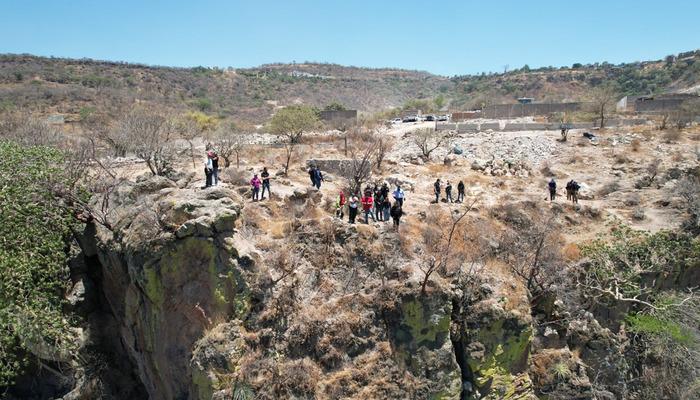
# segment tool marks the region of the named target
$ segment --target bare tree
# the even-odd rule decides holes
[[[447,137],[445,133],[439,132],[429,128],[420,129],[415,132],[413,136],[413,141],[418,147],[421,152],[422,157],[427,160],[430,159],[430,156],[433,151],[441,147],[446,141]]]
[[[446,272],[452,263],[457,261],[457,257],[454,256],[453,242],[455,235],[460,223],[467,214],[472,210],[478,199],[474,199],[465,210],[457,215],[451,215],[452,219],[450,225],[442,225],[434,224],[424,230],[423,235],[424,249],[423,262],[418,265],[423,273],[423,278],[421,282],[421,295],[425,296],[427,284],[433,273],[442,271]]]
[[[348,135],[350,130],[357,126],[357,121],[353,119],[347,118],[337,118],[332,120],[327,124],[334,129],[340,131],[343,136],[344,144],[344,155],[348,157]]]
[[[125,131],[114,126],[113,122],[106,114],[96,112],[91,113],[81,120],[84,129],[94,137],[99,139],[106,143],[112,150],[113,157],[125,157],[130,146],[129,137]]]
[[[154,175],[166,175],[172,171],[175,158],[175,153],[172,141],[173,132],[172,121],[169,117],[157,110],[149,110],[137,108],[127,114],[120,120],[118,127],[129,140],[131,148],[138,157],[143,160]]]
[[[390,151],[394,144],[393,138],[386,136],[376,135],[376,139],[375,149],[376,147],[375,156],[375,166],[377,170],[381,170],[382,163],[384,160],[388,152]]]
[[[0,120],[0,138],[4,137],[10,140],[26,145],[39,145],[54,146],[60,144],[63,135],[60,130],[50,124],[45,120],[33,117],[28,114],[16,113],[5,113]]]
[[[351,149],[351,156],[349,161],[343,172],[344,177],[347,179],[350,187],[351,193],[355,193],[361,190],[362,184],[370,179],[372,172],[372,159],[375,152],[374,143],[368,143],[359,151],[354,148]]]
[[[594,89],[591,94],[591,103],[592,111],[596,114],[599,121],[599,125],[601,129],[605,127],[605,119],[608,114],[617,100],[618,94],[617,88],[611,85],[603,85]]]

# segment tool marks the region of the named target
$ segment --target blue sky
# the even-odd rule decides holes
[[[271,62],[314,61],[360,66],[417,69],[445,75],[500,71],[508,64],[512,70],[527,64],[531,67],[605,61],[614,63],[661,58],[668,54],[700,48],[700,0],[635,1],[509,0],[493,1],[367,1],[361,0],[237,1],[121,0],[109,1],[65,0],[0,0],[0,53],[28,53],[38,55],[111,60],[173,66],[249,67]]]

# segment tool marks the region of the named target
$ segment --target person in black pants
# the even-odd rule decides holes
[[[211,154],[212,166],[212,181],[214,186],[218,186],[219,178],[219,168],[218,161],[219,163],[219,158],[216,152],[212,151],[209,153]]]
[[[549,182],[548,185],[550,197],[550,202],[555,200],[556,194],[556,186],[557,186],[555,181],[553,177]]]
[[[268,197],[269,198],[271,198],[270,185],[270,175],[266,167],[264,167],[262,173],[261,171],[262,185],[261,200],[264,199],[265,192],[267,189]]]
[[[462,180],[458,184],[457,188],[458,192],[458,197],[456,202],[458,203],[462,203],[464,201],[465,191],[465,186]]]
[[[398,230],[399,228],[400,223],[400,219],[403,214],[401,204],[400,206],[399,202],[395,202],[393,206],[391,207],[390,214],[393,220],[393,224],[395,229]]]
[[[441,184],[440,179],[437,179],[434,185],[435,203],[439,203],[440,196],[441,192]]]

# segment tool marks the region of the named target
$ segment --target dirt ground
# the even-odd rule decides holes
[[[402,223],[410,226],[419,214],[433,207],[447,207],[458,211],[465,204],[434,204],[433,183],[438,178],[453,184],[453,198],[457,196],[457,184],[461,179],[466,185],[467,203],[476,198],[476,208],[479,213],[498,204],[525,201],[539,202],[550,207],[562,207],[566,224],[564,234],[568,242],[580,243],[595,238],[598,233],[607,232],[610,223],[621,222],[634,228],[653,232],[678,227],[684,216],[674,189],[677,180],[667,177],[671,168],[684,170],[696,166],[699,157],[700,129],[696,127],[683,130],[677,138],[668,131],[659,131],[652,125],[591,131],[598,139],[596,144],[583,137],[583,130],[572,130],[566,142],[561,142],[559,131],[485,132],[452,135],[441,149],[436,150],[429,161],[416,163],[408,159],[418,157],[418,149],[410,138],[417,129],[435,127],[433,122],[399,124],[391,128],[381,128],[379,134],[393,139],[394,143],[380,171],[374,171],[371,182],[381,182],[389,178],[405,182],[406,199]],[[306,163],[309,159],[344,159],[343,138],[336,132],[310,134],[305,143],[298,146],[287,177],[282,176],[284,149],[264,134],[257,134],[259,145],[254,140],[242,154],[240,168],[230,167],[219,172],[223,186],[235,187],[242,194],[249,194],[245,183],[267,166],[272,176],[273,201],[311,188]],[[527,176],[493,176],[472,168],[472,162],[477,158],[487,159],[504,156],[524,158],[529,169]],[[329,205],[347,184],[347,180],[326,171],[321,193]],[[196,167],[185,153],[178,169],[194,172],[204,186],[203,166],[204,141],[197,145]],[[581,198],[577,207],[566,200],[564,186],[571,178],[582,184]],[[654,160],[661,160],[654,185],[639,189],[634,184],[648,174],[647,169]],[[456,143],[464,148],[466,142],[472,150],[458,156],[448,165],[444,160]],[[552,205],[548,200],[547,183],[552,176],[558,182],[558,197]],[[132,176],[145,172],[142,164],[126,162],[123,170]],[[376,223],[384,231],[391,231],[388,223]],[[596,218],[582,218],[581,213],[600,215]],[[633,218],[635,211],[644,218]]]

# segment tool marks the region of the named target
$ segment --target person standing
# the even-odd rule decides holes
[[[404,192],[401,188],[399,184],[396,185],[396,189],[393,193],[393,197],[397,201],[402,208],[404,201],[405,197],[405,193]]]
[[[451,181],[447,181],[445,188],[446,197],[446,201],[450,203],[454,202],[453,201],[451,192],[452,190],[452,186],[450,182]]]
[[[341,219],[341,221],[344,216],[343,209],[346,202],[346,199],[343,191],[341,190],[336,200],[335,206],[336,208],[336,217],[340,218]]]
[[[313,165],[311,165],[308,171],[312,186],[316,186],[315,171],[315,166]]]
[[[317,165],[314,169],[314,184],[318,191],[319,189],[320,191],[321,183],[324,180],[323,175],[319,167]]]
[[[556,183],[553,177],[551,179],[548,184],[549,191],[550,197],[550,202],[555,200],[556,194]]]
[[[213,163],[209,153],[207,153],[207,155],[204,161],[205,183],[205,188],[208,188],[212,186],[212,185]]]
[[[253,201],[255,201],[259,200],[259,195],[261,183],[260,179],[259,179],[257,174],[254,174],[254,176],[251,180],[250,183],[252,187],[252,197]]]
[[[441,192],[441,183],[439,178],[435,181],[434,185],[435,203],[439,203],[440,196]]]
[[[365,224],[369,224],[368,223],[370,216],[375,223],[376,221],[373,211],[373,207],[374,203],[371,191],[367,191],[361,200],[364,214],[365,218]]]
[[[389,188],[386,182],[385,181],[382,185],[381,189],[380,191],[383,197],[383,198],[388,199],[389,197]]]
[[[383,212],[383,220],[387,223],[390,219],[390,215],[391,203],[388,197],[389,196],[386,196],[381,204],[381,208]]]
[[[464,201],[465,191],[465,186],[463,182],[463,181],[460,180],[458,184],[457,191],[458,189],[458,196],[457,203],[461,203]]]
[[[383,215],[382,208],[384,201],[380,188],[376,188],[376,190],[374,200],[374,211],[375,217],[377,221],[383,221]]]
[[[269,198],[271,198],[270,185],[270,175],[266,167],[264,167],[261,173],[262,182],[262,186],[261,199],[262,201],[264,198],[265,192],[267,189],[268,197]]]
[[[401,217],[403,214],[402,208],[399,202],[395,202],[393,206],[391,207],[390,214],[393,220],[393,224],[394,228],[398,231]]]
[[[213,151],[210,151],[210,157],[212,161],[212,181],[214,186],[218,186],[219,178],[218,179],[219,168],[218,161],[219,163],[219,158],[217,153]]]
[[[355,220],[358,212],[358,208],[359,204],[358,198],[356,194],[355,194],[353,195],[352,195],[348,203],[349,217],[349,223],[354,224],[355,224]]]
[[[580,186],[576,181],[572,180],[571,185],[571,199],[574,204],[578,204],[578,198],[580,187]]]

